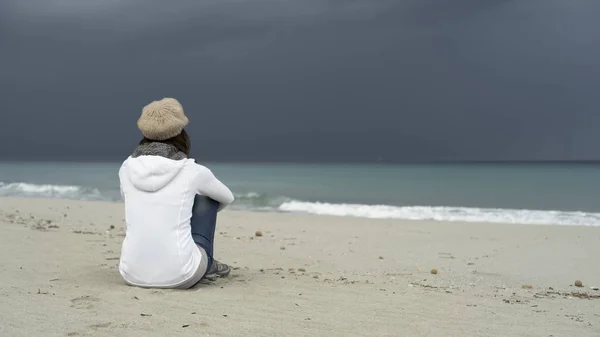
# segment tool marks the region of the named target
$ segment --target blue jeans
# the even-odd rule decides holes
[[[196,195],[193,206],[191,221],[191,231],[194,242],[205,250],[208,256],[208,261],[207,272],[211,269],[213,262],[213,247],[216,225],[217,213],[219,206],[218,202],[208,197],[204,196]]]

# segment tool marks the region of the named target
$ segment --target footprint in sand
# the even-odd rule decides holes
[[[114,326],[112,322],[102,322],[104,323],[93,324],[88,326],[88,329],[93,331],[97,331],[101,329],[108,328],[112,326]],[[76,336],[82,336],[82,334],[78,332],[71,332],[67,333],[67,336],[71,337]],[[123,328],[127,326],[123,324]],[[89,335],[86,333],[84,333],[84,335]]]
[[[71,300],[72,304],[71,307],[78,309],[89,309],[93,308],[95,302],[99,302],[100,300],[101,299],[95,297],[89,296],[82,296],[72,299]]]
[[[96,330],[104,328],[107,328],[111,326],[113,324],[110,322],[106,322],[104,323],[94,324],[89,326],[89,328]]]

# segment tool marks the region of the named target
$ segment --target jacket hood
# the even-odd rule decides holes
[[[188,159],[174,160],[159,156],[142,155],[138,157],[130,157],[126,166],[129,179],[134,186],[141,191],[154,192],[160,190],[170,183],[179,173],[183,168]]]

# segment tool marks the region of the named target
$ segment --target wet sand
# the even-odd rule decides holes
[[[600,291],[596,290],[600,285],[600,228],[360,219],[356,218],[225,211],[220,215],[216,240],[216,258],[235,267],[229,278],[205,283],[192,290],[148,290],[125,286],[117,270],[121,242],[124,236],[123,205],[119,203],[87,202],[44,199],[0,199],[0,336],[370,336],[600,336]],[[582,281],[582,287],[574,286],[576,280]]]

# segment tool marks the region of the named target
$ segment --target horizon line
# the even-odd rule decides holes
[[[206,160],[201,162],[207,163],[220,164],[325,164],[364,164],[381,165],[420,165],[427,164],[431,165],[436,164],[595,164],[600,163],[600,159],[562,160],[526,160],[516,159],[514,160],[431,160],[399,161],[318,161],[309,160],[307,161],[275,160],[255,161],[233,160]],[[0,159],[0,163],[94,163],[120,163],[124,160],[115,160],[101,159],[97,160],[91,159],[51,159]]]

